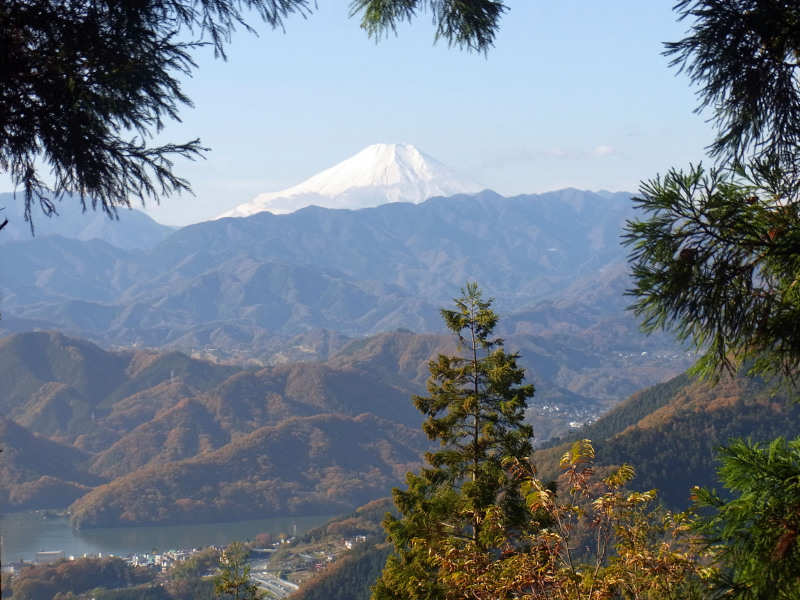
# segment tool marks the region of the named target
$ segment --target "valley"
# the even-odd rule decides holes
[[[324,597],[338,580],[365,592],[349,571],[374,579],[387,553],[379,523],[391,490],[422,466],[424,453],[432,448],[411,398],[425,392],[430,360],[459,351],[455,339],[443,333],[439,313],[466,278],[485,277],[501,317],[497,329],[536,389],[524,417],[534,430],[534,463],[541,478],[556,477],[558,459],[575,439],[592,438],[600,471],[629,462],[641,473],[637,485],[658,488],[667,507],[686,508],[689,486],[714,483],[714,448],[734,435],[762,439],[791,434],[800,414],[764,383],[737,377],[713,389],[682,374],[697,358],[662,335],[642,336],[626,308],[627,263],[617,235],[629,211],[625,198],[567,190],[547,197],[502,198],[489,193],[347,211],[312,208],[284,215],[258,214],[154,233],[155,245],[125,249],[100,240],[50,235],[4,243],[0,259],[24,266],[7,286],[0,342],[0,434],[0,503],[13,514],[53,509],[69,516],[62,524],[78,537],[110,536],[116,549],[130,536],[151,531],[217,531],[226,540],[252,537],[252,518],[306,524],[318,516],[366,511],[370,519],[339,518],[345,530],[358,520],[371,541],[339,562],[306,564],[322,547],[313,539],[263,568],[264,585],[285,594],[276,574],[301,584],[300,597]]]
[[[626,260],[618,236],[631,211],[628,195],[564,190],[548,194],[504,198],[490,191],[349,210],[309,207],[282,214],[262,212],[169,230],[140,215],[104,228],[101,214],[87,227],[84,216],[63,215],[31,238],[10,235],[0,241],[0,265],[5,273],[0,345],[1,424],[8,447],[2,456],[3,503],[12,510],[70,509],[72,525],[81,528],[206,523],[262,517],[331,514],[386,496],[420,460],[428,445],[410,398],[424,391],[430,359],[457,351],[453,337],[443,334],[439,312],[469,279],[484,287],[502,316],[498,330],[537,389],[527,414],[538,446],[593,422],[632,393],[681,373],[694,360],[663,335],[642,336],[625,308]]]
[[[306,0],[133,2],[14,0],[0,8],[5,62],[0,77],[0,174],[12,193],[0,193],[0,552],[3,600],[675,600],[795,600],[800,598],[800,286],[800,36],[800,2],[680,0],[673,6],[638,2],[560,7],[490,0],[352,0],[347,6]],[[326,169],[320,157],[397,135],[416,137],[461,162],[455,171],[409,143],[375,143]],[[425,11],[441,47],[420,52],[416,19]],[[231,48],[237,29],[254,35]],[[229,63],[231,78],[207,63]],[[678,77],[662,82],[665,65]]]

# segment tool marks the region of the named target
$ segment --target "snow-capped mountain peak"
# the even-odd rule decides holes
[[[419,203],[433,196],[450,196],[462,193],[472,194],[484,190],[485,186],[461,176],[445,165],[420,151],[410,143],[397,144],[377,144],[369,146],[354,156],[328,169],[293,187],[282,191],[260,194],[255,199],[217,217],[242,217],[266,211],[276,214],[286,214],[310,205],[332,208],[356,209],[376,206],[392,202],[404,202]]]

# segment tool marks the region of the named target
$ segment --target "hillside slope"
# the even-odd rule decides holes
[[[175,524],[233,520],[295,514],[310,515],[343,512],[383,496],[401,480],[407,470],[420,464],[419,450],[424,444],[422,432],[365,414],[354,418],[337,415],[289,418],[276,426],[262,428],[213,452],[201,453],[190,459],[166,463],[154,463],[96,488],[75,502],[70,509],[73,524],[78,527],[101,527],[131,524]]]
[[[308,208],[286,215],[260,213],[244,218],[204,222],[175,231],[155,247],[139,251],[126,251],[97,242],[51,237],[15,241],[5,246],[2,262],[14,266],[4,294],[4,327],[19,331],[36,327],[57,329],[104,343],[164,346],[190,332],[216,323],[250,342],[259,331],[292,336],[320,327],[356,336],[404,327],[418,332],[439,330],[438,307],[449,302],[469,279],[477,281],[497,299],[497,308],[505,315],[555,297],[583,277],[599,273],[606,265],[624,263],[624,251],[618,243],[623,223],[633,210],[626,194],[609,197],[565,189],[558,193],[505,198],[488,191],[475,195],[432,199],[420,204],[395,203],[357,211]]]
[[[345,510],[384,495],[401,480],[408,465],[417,464],[428,443],[420,428],[421,417],[410,401],[411,389],[385,383],[368,372],[347,364],[293,363],[252,371],[191,359],[177,352],[107,352],[88,342],[49,332],[16,334],[0,340],[0,395],[2,399],[4,452],[0,453],[0,499],[5,509],[63,508],[84,495],[72,509],[74,521],[81,526],[216,521],[261,516]],[[416,358],[423,365],[429,355]]]
[[[613,409],[594,424],[586,426],[565,440],[553,440],[547,449],[536,452],[536,461],[543,479],[556,476],[558,460],[575,438],[592,439],[599,467],[630,463],[638,473],[632,485],[638,489],[658,489],[660,499],[670,508],[683,509],[688,506],[692,486],[715,486],[717,464],[714,449],[734,438],[742,438],[764,442],[780,436],[791,438],[797,437],[800,423],[800,406],[779,394],[760,380],[744,377],[725,378],[716,387],[681,375],[669,382],[641,391]]]

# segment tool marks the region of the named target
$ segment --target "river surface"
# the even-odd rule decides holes
[[[3,565],[21,560],[33,561],[38,551],[64,551],[66,556],[101,555],[126,556],[130,554],[149,553],[154,550],[188,549],[227,544],[234,540],[245,541],[253,539],[258,533],[284,534],[288,536],[299,535],[328,521],[331,516],[305,517],[285,517],[227,523],[192,525],[92,529],[79,531],[72,529],[67,519],[35,512],[5,514],[0,519],[0,553]]]

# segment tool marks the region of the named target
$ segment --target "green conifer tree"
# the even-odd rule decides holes
[[[448,596],[429,551],[445,540],[488,550],[491,543],[481,527],[489,515],[499,516],[511,539],[531,522],[526,504],[520,492],[520,475],[528,475],[533,428],[523,421],[527,402],[534,392],[533,385],[524,383],[524,370],[517,365],[518,354],[504,352],[502,339],[492,337],[498,318],[490,308],[492,300],[482,300],[482,292],[475,283],[468,283],[455,303],[455,310],[441,310],[447,327],[458,337],[461,354],[453,356],[440,355],[429,364],[428,396],[414,396],[414,404],[427,418],[422,427],[430,439],[439,441],[440,449],[426,454],[426,465],[420,472],[407,474],[407,490],[395,489],[393,495],[400,517],[386,516],[384,525],[396,551],[388,560],[381,578],[373,589],[373,599],[404,598],[443,598]]]
[[[709,148],[719,164],[709,170],[693,165],[688,171],[674,170],[643,184],[637,202],[641,217],[628,223],[626,241],[632,248],[634,308],[647,330],[669,329],[705,353],[695,371],[708,376],[746,364],[757,374],[782,376],[791,382],[797,380],[800,364],[798,273],[798,224],[800,220],[800,66],[800,7],[799,3],[750,0],[683,0],[675,6],[681,18],[691,23],[687,37],[667,45],[667,53],[699,88],[700,108],[709,110],[719,133]]]
[[[707,545],[716,555],[711,580],[715,597],[736,598],[744,600],[784,600],[800,598],[800,492],[800,439],[788,441],[778,437],[767,445],[736,440],[719,449],[720,466],[719,473],[721,482],[732,494],[724,498],[711,489],[695,489],[696,507],[714,509],[711,514],[704,510],[694,528],[703,535]]]
[[[250,566],[248,562],[249,551],[245,545],[238,541],[233,541],[223,552],[219,561],[220,573],[214,579],[214,590],[218,598],[225,600],[261,600],[266,595],[259,590],[258,585],[250,579]]]
[[[632,248],[634,311],[642,317],[645,330],[669,329],[705,353],[693,370],[714,379],[723,370],[735,371],[744,365],[751,373],[783,381],[795,395],[800,383],[800,158],[800,3],[756,0],[681,0],[675,8],[691,25],[686,38],[667,45],[667,52],[700,88],[701,108],[710,110],[719,134],[709,148],[719,164],[710,171],[694,165],[686,172],[674,170],[643,185],[637,202],[644,216],[628,223],[626,241]],[[777,439],[766,450],[740,440],[719,449],[721,481],[732,491],[728,499],[708,490],[696,490],[697,505],[717,512],[699,520],[698,529],[715,555],[712,562],[719,576],[714,582],[723,598],[797,598],[800,543],[798,516],[798,443]]]

